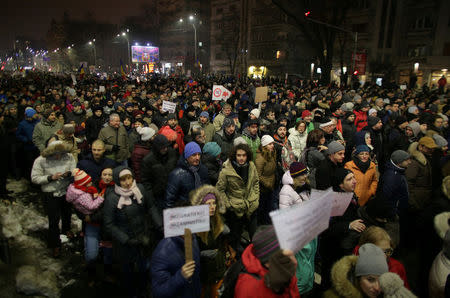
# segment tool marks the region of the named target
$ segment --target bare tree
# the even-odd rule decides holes
[[[241,54],[239,49],[240,39],[240,18],[235,14],[224,16],[222,20],[223,28],[223,34],[221,38],[221,48],[224,53],[225,54],[230,71],[231,74],[236,74],[237,68],[238,59]]]

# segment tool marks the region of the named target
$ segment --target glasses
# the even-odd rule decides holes
[[[389,257],[393,254],[394,250],[391,248],[387,249],[384,250],[385,255]]]

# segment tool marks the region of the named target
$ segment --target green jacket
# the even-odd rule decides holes
[[[106,151],[105,157],[112,159],[119,163],[122,162],[130,157],[129,144],[129,138],[125,128],[121,125],[118,130],[109,125],[104,127],[100,130],[98,138],[104,142]],[[113,145],[118,145],[120,149],[116,152],[112,152]]]
[[[245,128],[242,135],[242,136],[247,143],[250,148],[252,152],[253,158],[252,157],[253,163],[256,159],[256,157],[257,151],[261,143],[259,136],[258,136],[254,139],[248,136],[247,134],[247,130]]]
[[[259,180],[256,168],[252,161],[249,162],[248,177],[247,185],[245,185],[243,180],[236,172],[232,165],[231,161],[229,159],[223,164],[223,168],[219,175],[218,181],[216,185],[218,191],[225,194],[225,203],[227,210],[231,210],[239,217],[245,215],[249,217],[258,208],[259,202]]]
[[[296,276],[297,278],[297,284],[300,294],[303,294],[312,290],[314,283],[314,271],[315,269],[314,264],[315,256],[317,251],[318,241],[317,237],[307,244],[299,251],[295,255],[297,262]]]
[[[39,150],[41,153],[46,147],[46,143],[58,130],[62,128],[63,125],[58,121],[56,120],[52,122],[47,121],[49,120],[44,119],[37,124],[36,125],[33,132],[32,139],[32,140],[34,144]]]

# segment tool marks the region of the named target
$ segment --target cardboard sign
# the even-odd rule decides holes
[[[176,103],[171,102],[167,101],[163,101],[162,110],[164,111],[168,111],[170,113],[175,113],[176,107]]]
[[[212,100],[227,100],[232,94],[231,92],[221,85],[213,85],[212,96]]]
[[[351,201],[353,196],[353,192],[347,192],[341,193],[337,192],[333,192],[331,196],[332,204],[331,216],[341,216],[344,214],[348,207]]]
[[[288,208],[272,211],[270,214],[281,249],[287,249],[291,250],[295,253],[302,249],[305,245],[311,241],[321,233],[328,228],[332,205],[332,201],[323,196],[321,197],[308,200]]]
[[[209,205],[199,205],[197,206],[186,207],[178,208],[171,208],[163,210],[164,234],[165,238],[177,236],[184,235],[186,229],[190,229],[192,233],[196,233],[210,231]]]
[[[255,99],[255,103],[263,102],[267,101],[268,97],[268,88],[267,86],[265,87],[257,87],[256,90]]]

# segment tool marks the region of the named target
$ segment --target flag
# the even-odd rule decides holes
[[[84,68],[84,64],[81,64],[81,65],[78,71],[79,72],[80,80],[82,80],[84,76],[85,72]]]
[[[124,67],[122,59],[120,59],[120,72],[123,79],[124,81],[126,78],[126,74],[124,70]]]

